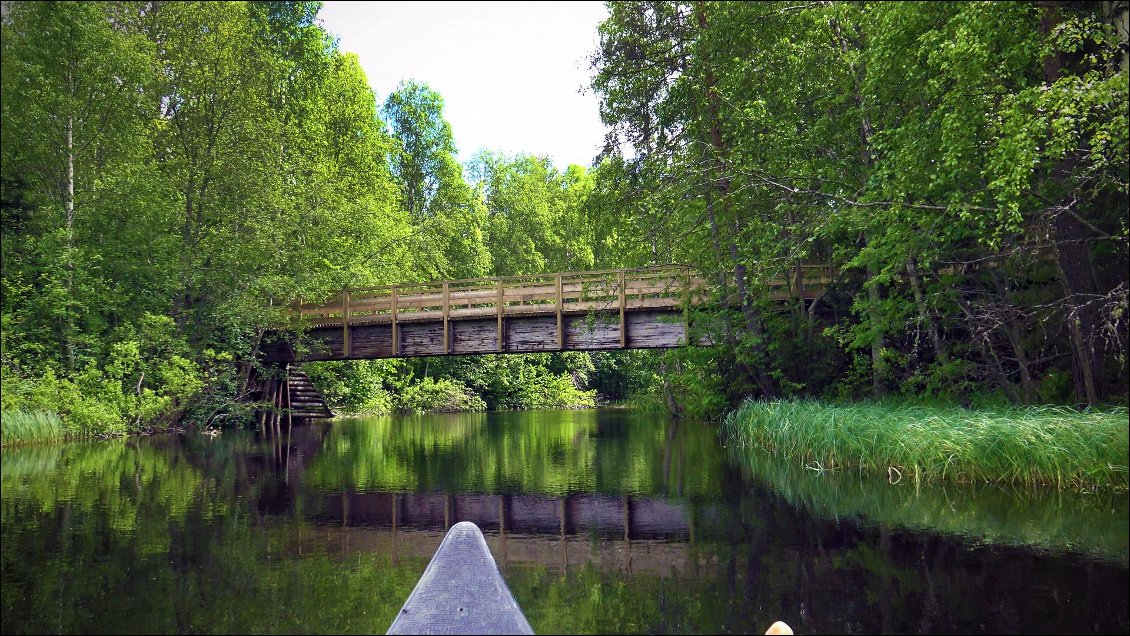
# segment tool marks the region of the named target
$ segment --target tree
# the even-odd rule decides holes
[[[991,385],[1016,402],[1050,397],[1068,349],[1076,397],[1091,403],[1125,391],[1127,229],[1121,202],[1127,191],[1125,35],[1116,25],[1125,16],[1093,4],[819,3],[631,2],[612,5],[593,64],[593,87],[602,98],[602,115],[613,130],[607,160],[597,172],[595,202],[622,206],[597,225],[598,251],[621,235],[648,236],[652,246],[673,244],[716,283],[723,299],[735,285],[743,316],[715,322],[732,329],[720,357],[746,370],[726,382],[743,393],[819,389],[880,394],[888,390],[962,392]],[[763,301],[765,284],[786,279],[794,287],[802,264],[812,259],[835,263],[838,274],[833,288],[813,304],[794,303],[786,321],[777,304]],[[820,337],[820,318],[838,346]],[[742,385],[741,374],[754,378],[756,389]]]
[[[143,88],[146,70],[151,63],[151,49],[144,40],[124,30],[120,22],[113,21],[115,5],[103,3],[6,3],[4,29],[3,134],[5,138],[3,163],[5,199],[18,198],[37,208],[28,219],[32,235],[8,235],[5,240],[24,241],[39,261],[46,293],[28,302],[38,306],[23,314],[26,328],[34,330],[33,322],[52,321],[66,369],[76,368],[81,337],[80,314],[103,303],[96,290],[105,285],[89,262],[97,260],[97,255],[81,248],[99,229],[98,216],[101,207],[134,195],[129,180],[121,177],[144,144],[143,110],[151,98]]]
[[[392,174],[401,189],[402,206],[413,225],[413,250],[417,255],[417,279],[463,278],[484,275],[490,268],[488,255],[482,244],[484,210],[463,177],[450,127],[443,117],[443,98],[425,84],[405,80],[385,101],[383,112],[397,145],[391,156]]]
[[[524,155],[509,159],[496,153],[482,152],[471,161],[470,172],[474,175],[487,211],[486,245],[490,253],[495,275],[504,276],[589,269],[593,264],[591,231],[584,210],[593,183],[583,167],[571,166],[563,173],[557,171],[548,159]]]

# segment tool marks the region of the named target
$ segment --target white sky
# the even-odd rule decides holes
[[[381,104],[402,78],[424,82],[442,95],[461,161],[466,161],[482,147],[512,155],[521,152],[550,157],[560,170],[573,163],[588,166],[602,145],[605,128],[600,122],[597,97],[577,92],[589,84],[588,55],[597,47],[596,25],[608,15],[601,2],[326,2],[319,16],[325,29],[339,38],[340,50],[356,53]]]

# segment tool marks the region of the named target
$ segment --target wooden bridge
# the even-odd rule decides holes
[[[265,342],[262,353],[265,362],[386,358],[462,354],[516,353],[677,347],[687,342],[690,308],[708,299],[708,288],[703,278],[687,266],[672,265],[656,267],[459,280],[345,289],[324,303],[297,302],[295,312],[305,333],[303,349],[281,340]],[[766,291],[772,299],[816,298],[831,281],[830,267],[805,265],[787,280],[768,284]]]

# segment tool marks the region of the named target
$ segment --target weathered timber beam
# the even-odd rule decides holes
[[[350,355],[349,318],[350,314],[349,303],[349,288],[344,288],[342,293],[343,301],[343,313],[342,320],[343,332],[344,354],[347,359]]]
[[[392,355],[396,357],[399,353],[399,333],[397,321],[397,309],[398,291],[396,287],[392,287],[391,312],[391,323]]]
[[[497,301],[496,305],[497,317],[497,350],[500,352],[504,351],[503,328],[504,294],[503,281],[499,278],[497,285]]]
[[[625,311],[626,305],[625,274],[621,272],[618,277],[619,299],[619,320],[620,324],[619,329],[620,343],[620,347],[624,348],[627,342],[626,333]]]
[[[443,315],[443,347],[444,353],[450,353],[450,341],[449,318],[450,308],[449,285],[446,281],[443,285],[443,305],[442,309]]]
[[[560,274],[556,276],[556,304],[557,340],[558,349],[564,351],[565,347],[563,325],[563,309],[562,305],[563,301],[562,276]]]

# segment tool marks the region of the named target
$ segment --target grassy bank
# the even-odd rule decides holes
[[[3,412],[0,416],[0,442],[4,445],[39,442],[51,442],[63,440],[66,434],[62,420],[58,414],[49,412],[15,410]]]
[[[850,470],[887,476],[890,481],[981,483],[1001,483],[1083,489],[1127,489],[1130,448],[1127,408],[1080,411],[1062,407],[1024,407],[970,410],[959,407],[931,407],[884,403],[830,404],[812,401],[747,402],[726,418],[723,428],[732,443],[759,449],[814,470]]]

